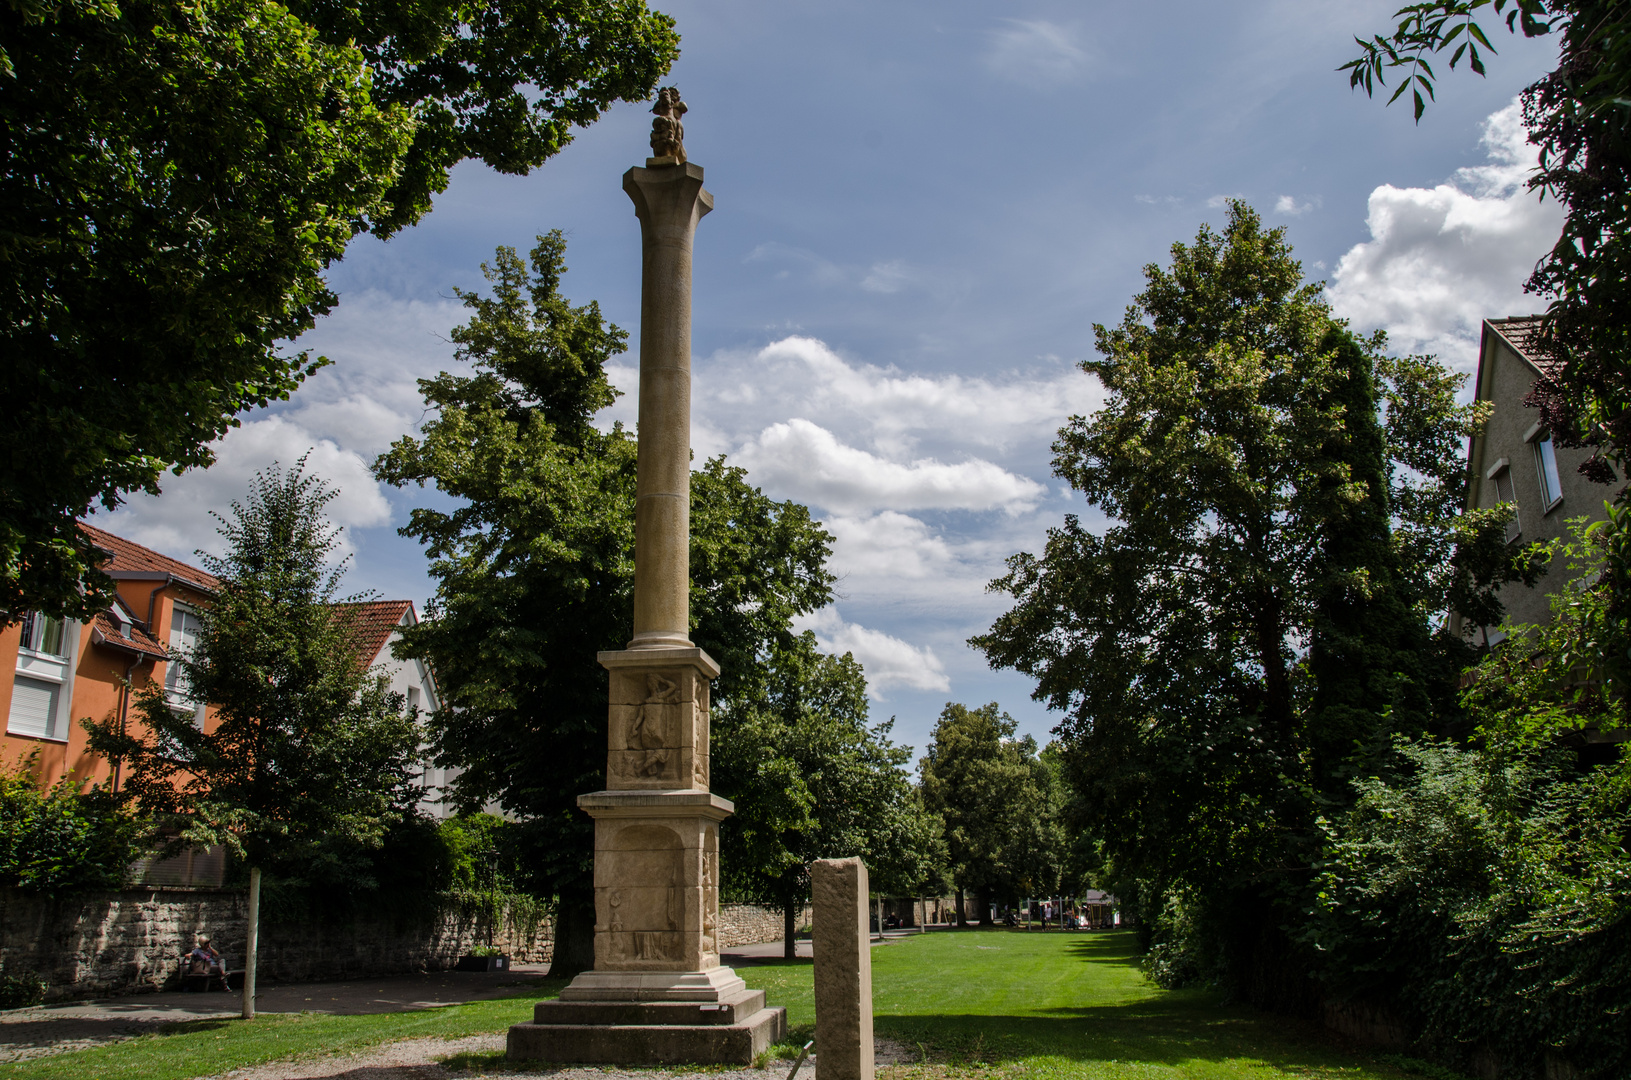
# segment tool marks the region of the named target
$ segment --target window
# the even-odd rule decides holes
[[[1562,501],[1562,492],[1554,447],[1550,436],[1532,440],[1540,489],[1542,495],[1543,513],[1548,512]]]
[[[177,604],[172,613],[168,647],[173,656],[190,658],[194,653],[202,627],[201,620],[195,611]],[[195,711],[198,725],[202,728],[204,713],[203,703],[195,701],[187,682],[184,665],[173,660],[166,664],[165,683],[166,695],[171,708],[182,712]]]
[[[54,738],[62,688],[60,684],[18,676],[14,680],[8,727],[8,732],[43,738]]]
[[[31,737],[59,740],[66,738],[71,708],[71,659],[77,646],[78,623],[38,613],[28,613],[22,621],[7,726],[7,732]]]
[[[29,613],[23,620],[20,642],[20,647],[42,655],[67,659],[63,648],[64,630],[63,620],[37,613]]]
[[[420,687],[411,687],[407,688],[406,701],[407,707],[410,715],[415,714],[419,711],[421,703],[421,694]]]
[[[1516,512],[1515,492],[1510,470],[1504,457],[1497,467],[1497,471],[1492,471],[1490,478],[1494,485],[1497,502],[1512,504]],[[1519,517],[1515,513],[1514,518],[1507,524],[1505,538],[1509,543],[1520,537],[1522,531]]]

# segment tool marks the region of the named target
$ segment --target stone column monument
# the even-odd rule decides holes
[[[689,639],[690,344],[692,245],[697,222],[713,208],[701,167],[686,161],[681,119],[687,109],[674,88],[663,88],[653,109],[652,158],[622,176],[641,226],[643,246],[633,638],[625,650],[597,654],[610,673],[607,790],[579,796],[578,805],[595,819],[595,967],[579,975],[556,1000],[536,1005],[534,1022],[513,1025],[507,1041],[510,1059],[616,1064],[747,1063],[786,1032],[785,1009],[765,1007],[763,991],[749,990],[733,970],[720,964],[718,935],[718,824],[734,806],[709,791],[709,688],[720,667]]]

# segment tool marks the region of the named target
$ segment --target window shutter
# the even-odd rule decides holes
[[[61,687],[55,684],[17,676],[14,681],[7,731],[18,734],[48,738],[53,737],[58,700]]]

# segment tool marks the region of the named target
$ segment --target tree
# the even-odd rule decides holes
[[[304,460],[286,473],[275,467],[256,475],[245,503],[233,502],[230,517],[217,516],[228,551],[221,558],[198,552],[206,568],[222,581],[217,595],[203,612],[195,651],[168,660],[182,667],[186,701],[173,702],[156,682],[137,692],[137,711],[143,722],[122,732],[114,721],[84,721],[92,750],[125,765],[125,795],[173,837],[170,847],[224,845],[249,867],[251,922],[242,1014],[253,1017],[257,899],[263,869],[292,871],[304,877],[348,878],[352,846],[378,847],[391,827],[411,815],[419,793],[412,780],[421,732],[384,676],[365,668],[343,608],[331,607],[345,565],[328,563],[338,544],[338,529],[326,525],[322,509],[336,494],[317,478],[304,475]],[[198,725],[191,702],[208,702],[214,721]]]
[[[400,439],[376,464],[376,475],[391,484],[432,484],[459,502],[452,510],[416,509],[404,533],[424,543],[438,587],[428,619],[405,633],[400,655],[424,658],[437,669],[444,705],[430,720],[436,754],[445,765],[462,767],[455,798],[472,810],[493,799],[528,823],[533,844],[531,889],[558,901],[554,967],[565,974],[592,963],[592,821],[575,806],[576,795],[604,788],[607,676],[594,654],[626,646],[632,615],[635,442],[617,425],[601,431],[594,417],[616,397],[603,365],[626,346],[627,334],[604,321],[595,302],[573,308],[559,293],[566,244],[556,231],[538,240],[529,268],[507,247],[485,268],[493,296],[459,293],[474,315],[452,335],[474,375],[442,374],[419,384],[434,414],[417,437]],[[714,691],[715,708],[728,710],[772,647],[791,646],[790,619],[827,603],[832,578],[824,566],[831,542],[802,505],[774,502],[747,484],[744,472],[714,458],[692,474],[691,638],[725,667]]]
[[[1560,237],[1529,278],[1525,289],[1551,301],[1534,347],[1544,366],[1530,397],[1558,445],[1595,448],[1598,452],[1579,466],[1583,476],[1606,484],[1616,480],[1611,461],[1622,465],[1631,429],[1631,235],[1631,18],[1631,10],[1613,0],[1432,0],[1401,7],[1394,31],[1359,40],[1361,55],[1344,66],[1352,85],[1371,93],[1393,71],[1403,76],[1391,100],[1412,87],[1418,122],[1436,85],[1430,57],[1449,51],[1452,70],[1465,54],[1470,68],[1481,76],[1486,70],[1478,47],[1495,52],[1477,19],[1481,8],[1504,16],[1508,31],[1532,37],[1560,34],[1558,67],[1524,91],[1524,122],[1541,157],[1529,189],[1555,198],[1568,210]],[[1620,611],[1631,605],[1631,593],[1616,600]]]
[[[88,618],[108,602],[111,586],[74,521],[96,504],[111,509],[131,490],[157,491],[162,472],[209,465],[211,444],[247,409],[286,397],[324,361],[282,349],[336,303],[322,274],[359,232],[385,238],[422,217],[458,162],[474,157],[503,172],[524,173],[542,164],[615,101],[644,99],[678,54],[672,21],[636,0],[424,0],[382,5],[350,3],[281,5],[263,0],[134,0],[128,3],[14,1],[0,7],[0,260],[6,279],[0,294],[0,386],[9,416],[0,443],[0,621],[33,609]]]
[[[1011,901],[1022,895],[1051,894],[1058,885],[1064,843],[1051,793],[1051,772],[1039,759],[1034,739],[1016,739],[1017,724],[993,702],[976,709],[949,702],[936,723],[931,747],[920,763],[922,799],[927,808],[942,819],[951,876],[958,890],[958,924],[966,924],[964,894],[970,890],[976,895],[981,924],[989,922],[990,905],[998,898]]]
[[[798,914],[810,895],[809,865],[814,859],[859,856],[867,863],[879,891],[913,891],[932,875],[936,844],[903,767],[909,760],[910,748],[895,746],[888,737],[893,721],[869,726],[864,673],[852,655],[829,656],[819,653],[813,634],[806,632],[747,669],[748,676],[758,675],[757,685],[734,694],[714,715],[712,738],[713,789],[736,802],[737,810],[721,827],[721,875],[728,892],[778,907],[784,915],[784,956],[794,958]]]
[[[1222,964],[1270,997],[1294,982],[1275,913],[1305,898],[1319,806],[1351,798],[1349,782],[1390,750],[1396,732],[1442,731],[1454,721],[1454,678],[1470,655],[1465,645],[1430,627],[1448,609],[1498,612],[1491,586],[1540,565],[1504,549],[1500,510],[1457,515],[1466,490],[1458,446],[1479,420],[1476,408],[1454,404],[1459,381],[1428,358],[1381,358],[1382,337],[1359,341],[1331,316],[1318,284],[1306,284],[1281,230],[1264,231],[1251,208],[1235,201],[1222,234],[1203,226],[1193,245],[1174,244],[1171,267],[1146,266],[1146,286],[1118,328],[1094,327],[1101,358],[1082,362],[1110,393],[1098,415],[1072,418],[1055,442],[1055,471],[1112,520],[1098,536],[1072,516],[1050,533],[1043,555],[1016,554],[994,587],[1013,596],[1015,605],[975,642],[994,663],[1036,676],[1037,696],[1063,712],[1064,763],[1091,832],[1121,880],[1142,882],[1140,901],[1156,916],[1164,896],[1191,895],[1211,907],[1198,922],[1236,934],[1218,943]]]

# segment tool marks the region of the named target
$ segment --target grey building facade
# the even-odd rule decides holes
[[[1483,432],[1470,442],[1468,509],[1492,508],[1504,502],[1515,504],[1516,518],[1508,527],[1508,540],[1518,545],[1563,537],[1567,520],[1584,516],[1595,521],[1605,518],[1605,501],[1612,499],[1616,486],[1593,483],[1578,474],[1578,465],[1591,456],[1591,450],[1555,448],[1536,411],[1523,403],[1545,364],[1528,350],[1540,324],[1540,315],[1487,320],[1483,323],[1475,399],[1491,403],[1493,410]],[[1534,587],[1512,582],[1498,594],[1510,622],[1541,623],[1550,620],[1550,594],[1567,581],[1567,562],[1559,555]],[[1465,627],[1455,615],[1451,629],[1469,633],[1474,641],[1496,643],[1504,636],[1498,627]]]

